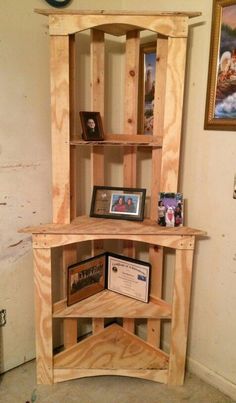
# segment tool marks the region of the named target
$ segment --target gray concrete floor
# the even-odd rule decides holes
[[[183,402],[198,403],[224,403],[235,402],[214,388],[208,385],[192,374],[187,374],[184,386],[178,387],[170,387],[150,381],[132,378],[123,377],[107,376],[78,379],[57,384],[51,386],[43,385],[36,385],[35,372],[35,360],[23,365],[4,374],[0,377],[0,402],[5,403],[22,403],[31,402],[64,403],[76,402],[79,403],[179,403]]]

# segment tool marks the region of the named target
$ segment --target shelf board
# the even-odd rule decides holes
[[[79,216],[69,224],[48,224],[36,226],[31,226],[21,229],[20,232],[36,234],[74,235],[124,235],[153,235],[176,236],[205,236],[206,232],[202,230],[183,226],[184,227],[164,227],[160,226],[154,221],[147,219],[141,222],[122,220],[118,220],[101,218],[97,218],[85,216]]]
[[[135,335],[130,333],[117,324],[113,324],[96,334],[91,336],[77,344],[54,356],[54,368],[109,369],[146,369],[167,369],[169,358],[167,354],[145,342]]]
[[[53,307],[53,318],[77,318],[81,317],[92,318],[110,318],[114,317],[135,318],[146,318],[159,319],[164,318],[171,319],[171,305],[160,299],[153,299],[154,302],[145,303],[108,290],[105,290],[94,295],[71,306],[67,306],[66,299],[55,303]]]
[[[163,138],[160,136],[145,135],[141,134],[136,135],[114,134],[105,134],[104,140],[96,141],[89,141],[78,138],[71,139],[70,144],[74,146],[90,145],[93,146],[140,146],[151,147],[162,147]]]
[[[137,15],[144,16],[186,16],[192,18],[203,15],[201,12],[191,12],[187,11],[179,12],[166,12],[153,10],[147,11],[148,10],[143,11],[109,10],[72,10],[70,9],[64,10],[48,9],[35,9],[34,11],[39,14],[46,15],[46,16],[51,15],[122,15],[139,16]]]

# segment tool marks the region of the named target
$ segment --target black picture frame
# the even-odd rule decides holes
[[[98,112],[80,111],[80,117],[82,129],[82,136],[83,140],[90,141],[100,141],[104,140],[104,134],[102,122],[100,113]]]
[[[93,190],[90,213],[90,217],[110,218],[126,220],[143,221],[144,217],[144,209],[145,205],[146,189],[140,188],[107,187],[103,186],[94,186]]]

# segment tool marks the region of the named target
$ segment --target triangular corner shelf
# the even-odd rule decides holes
[[[139,338],[139,337],[125,330],[120,326],[116,324],[112,324],[100,332],[87,338],[81,342],[58,354],[54,358],[54,367],[57,368],[98,369],[127,369],[131,367],[134,369],[168,369],[168,355],[160,350],[155,348]]]

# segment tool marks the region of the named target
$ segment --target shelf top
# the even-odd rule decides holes
[[[167,12],[153,10],[147,11],[148,10],[143,11],[139,11],[113,10],[73,10],[69,9],[65,10],[45,9],[35,9],[34,11],[39,14],[46,15],[46,16],[53,15],[115,15],[146,16],[180,16],[192,18],[199,16],[203,13],[199,12],[192,12],[188,11],[174,12]]]
[[[118,220],[101,218],[97,218],[85,216],[78,217],[69,224],[50,224],[27,227],[19,231],[22,232],[36,234],[72,235],[84,235],[82,234],[92,235],[157,235],[194,236],[205,236],[206,232],[201,230],[183,226],[184,227],[161,227],[154,221],[146,219],[144,221],[140,222],[124,220]]]
[[[159,136],[147,135],[137,134],[139,135],[114,134],[105,134],[104,140],[94,141],[89,141],[76,137],[71,139],[70,144],[75,146],[79,145],[106,146],[106,145],[111,146],[139,146],[162,147],[163,137]]]

